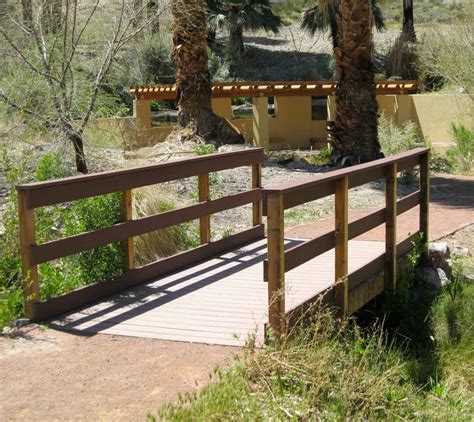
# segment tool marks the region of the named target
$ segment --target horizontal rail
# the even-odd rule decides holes
[[[415,166],[419,164],[421,156],[427,153],[430,150],[426,148],[418,148],[411,151],[367,163],[354,166],[307,178],[301,181],[287,183],[272,187],[264,190],[264,195],[271,194],[282,194],[284,197],[284,207],[287,209],[334,194],[335,190],[335,181],[346,176],[349,178],[349,188],[353,188],[384,177],[385,173],[384,169],[388,166],[396,162],[398,165],[398,171],[402,171]],[[264,215],[266,215],[266,207],[264,207]]]
[[[261,200],[262,195],[260,189],[253,189],[248,191],[239,193],[211,201],[205,202],[179,209],[161,213],[146,217],[117,224],[106,228],[77,235],[35,246],[30,247],[30,261],[34,265],[71,255],[108,244],[121,241],[150,232],[179,224],[205,216],[241,206]]]
[[[117,293],[132,287],[152,280],[172,272],[179,268],[184,268],[194,265],[219,254],[262,238],[264,234],[263,224],[231,236],[172,256],[129,271],[117,277],[87,286],[48,300],[31,303],[33,313],[32,319],[36,321],[45,320]]]
[[[214,83],[212,87],[212,98],[252,97],[269,96],[303,96],[334,95],[337,87],[337,81],[331,80],[327,81],[261,81]],[[128,87],[130,91],[138,100],[165,99],[171,100],[176,99],[176,85],[166,84],[161,84],[157,85],[136,85]],[[378,95],[389,94],[406,94],[416,92],[417,85],[415,81],[381,81],[376,84],[376,92]]]
[[[264,158],[263,148],[253,148],[241,151],[215,154],[206,156],[174,161],[153,165],[72,177],[45,182],[40,182],[18,185],[17,190],[25,192],[27,209],[31,209],[111,193],[117,192],[159,183],[171,181],[194,176],[201,174],[261,163]]]
[[[316,238],[304,242],[285,251],[285,273],[332,249],[335,247],[335,231],[331,230]],[[386,209],[382,208],[354,221],[350,222],[348,226],[349,234],[348,239],[353,239],[385,223],[385,219]],[[397,215],[400,215],[418,205],[420,201],[420,192],[417,191],[402,198],[397,201]],[[268,275],[268,260],[264,260],[264,280],[267,281]]]

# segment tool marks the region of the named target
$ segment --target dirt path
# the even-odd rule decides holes
[[[430,240],[436,240],[447,236],[464,227],[474,224],[474,177],[462,176],[438,175],[431,178],[430,201]],[[290,228],[286,232],[289,237],[314,238],[330,230],[334,227],[333,217],[305,224]],[[419,221],[418,214],[418,206],[402,215],[397,219],[397,240],[402,240],[410,233],[414,233],[418,228]],[[385,226],[382,225],[357,238],[359,240],[378,240],[383,241],[385,237]],[[379,208],[350,210],[350,220],[355,220],[373,212]]]
[[[22,328],[22,335],[14,338],[0,337],[0,420],[45,421],[97,421],[106,420],[123,421],[144,420],[148,411],[155,411],[160,404],[176,399],[179,394],[206,384],[209,380],[209,375],[215,366],[229,364],[240,349],[233,348],[103,335],[83,337],[34,326]]]

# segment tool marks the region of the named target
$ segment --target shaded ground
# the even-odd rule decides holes
[[[209,382],[209,374],[216,365],[224,365],[231,362],[238,349],[225,347],[162,341],[105,335],[83,337],[34,326],[23,328],[21,335],[14,338],[0,337],[0,420],[46,421],[57,420],[65,421],[74,420],[94,421],[101,420],[127,421],[144,419],[147,411],[155,411],[159,404],[177,399],[178,395]]]

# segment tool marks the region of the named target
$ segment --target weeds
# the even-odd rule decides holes
[[[451,125],[455,146],[448,149],[447,156],[453,168],[464,174],[471,174],[474,158],[474,133],[462,124],[455,125],[454,123]]]

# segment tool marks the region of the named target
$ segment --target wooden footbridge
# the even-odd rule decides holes
[[[415,234],[396,244],[396,217],[417,205],[420,211],[420,230],[427,240],[429,196],[428,149],[420,148],[395,156],[265,189],[261,183],[261,169],[264,158],[263,150],[256,148],[237,152],[223,153],[154,165],[17,186],[19,201],[20,232],[26,314],[34,321],[48,320],[52,326],[81,333],[103,333],[215,344],[242,345],[252,335],[261,344],[264,340],[265,326],[271,326],[275,333],[282,333],[295,315],[315,301],[335,307],[344,315],[354,312],[386,289],[394,289],[396,281],[397,260],[411,249]],[[123,242],[125,253],[124,273],[116,278],[96,283],[48,300],[40,300],[41,281],[37,265],[115,242]],[[106,228],[40,244],[35,240],[35,208],[122,191],[123,222]],[[134,237],[194,219],[200,219],[200,246],[139,268],[135,266]],[[198,177],[199,203],[190,206],[137,219],[132,218],[132,189],[194,176]],[[316,239],[286,239],[284,235],[284,210],[330,195],[335,195],[335,226]],[[349,224],[348,189],[382,178],[386,179],[386,207]],[[211,214],[253,203],[252,227],[217,241],[211,241]],[[209,173],[238,167],[251,167],[253,184],[249,189],[217,199],[210,198]],[[420,186],[416,192],[397,200],[397,173],[419,166]],[[386,227],[386,242],[357,241],[358,236],[382,224]],[[262,215],[267,215],[267,233],[266,238]]]

